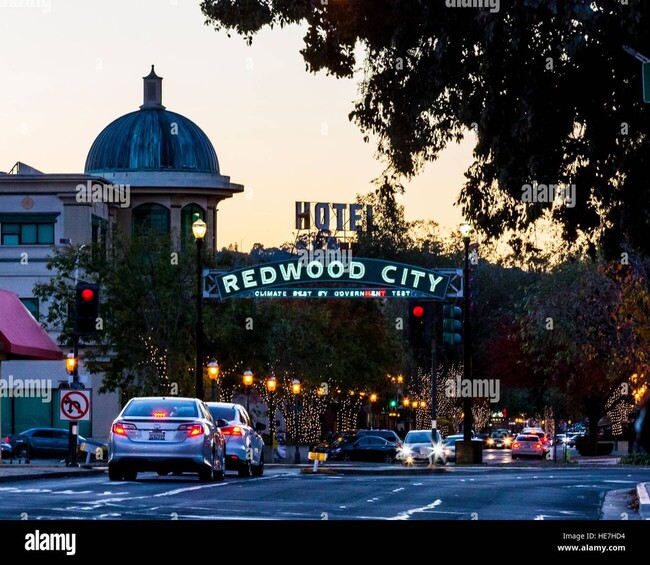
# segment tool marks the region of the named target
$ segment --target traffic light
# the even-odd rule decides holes
[[[397,400],[395,399],[390,399],[389,403],[389,407],[392,409],[396,408],[397,406]]]
[[[96,322],[98,317],[99,307],[99,287],[96,283],[78,282],[75,289],[74,333],[79,336],[90,336],[96,334]]]
[[[430,343],[430,332],[432,320],[433,303],[422,300],[409,300],[409,327],[410,341],[413,346],[419,348],[426,348]]]
[[[462,325],[461,321],[462,311],[460,307],[449,305],[443,305],[443,343],[446,345],[455,346],[461,344],[462,338],[460,333]]]

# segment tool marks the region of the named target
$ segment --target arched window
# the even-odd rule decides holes
[[[181,213],[181,230],[182,240],[187,241],[191,236],[193,239],[192,224],[199,218],[205,221],[205,212],[203,208],[197,204],[191,203],[182,208]]]
[[[134,235],[138,235],[146,233],[168,234],[170,231],[170,216],[168,208],[161,204],[143,204],[134,208],[132,214],[132,231]]]

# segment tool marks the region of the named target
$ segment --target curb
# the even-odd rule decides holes
[[[10,475],[0,475],[0,483],[19,481],[43,479],[56,478],[66,478],[78,476],[91,476],[105,474],[105,469],[82,469],[75,470],[69,469],[70,470],[53,471],[33,472],[22,474]]]
[[[641,519],[646,520],[650,520],[650,497],[648,493],[648,486],[650,483],[641,483],[637,485],[637,493],[639,501],[639,512]]]

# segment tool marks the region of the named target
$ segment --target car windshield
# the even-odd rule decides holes
[[[235,411],[235,407],[223,406],[218,406],[208,405],[209,410],[214,420],[222,419],[230,422],[236,419]]]
[[[181,417],[195,418],[198,416],[196,404],[193,400],[171,399],[144,399],[130,402],[122,415],[125,417],[149,417],[158,418]]]
[[[426,432],[409,432],[405,439],[405,443],[431,443],[431,436],[432,438],[431,432]]]

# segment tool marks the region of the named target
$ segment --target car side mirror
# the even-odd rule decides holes
[[[259,432],[263,431],[266,429],[266,425],[258,422],[255,426],[255,430]]]
[[[225,427],[229,425],[228,421],[222,418],[218,418],[216,422],[216,425],[220,428]]]

